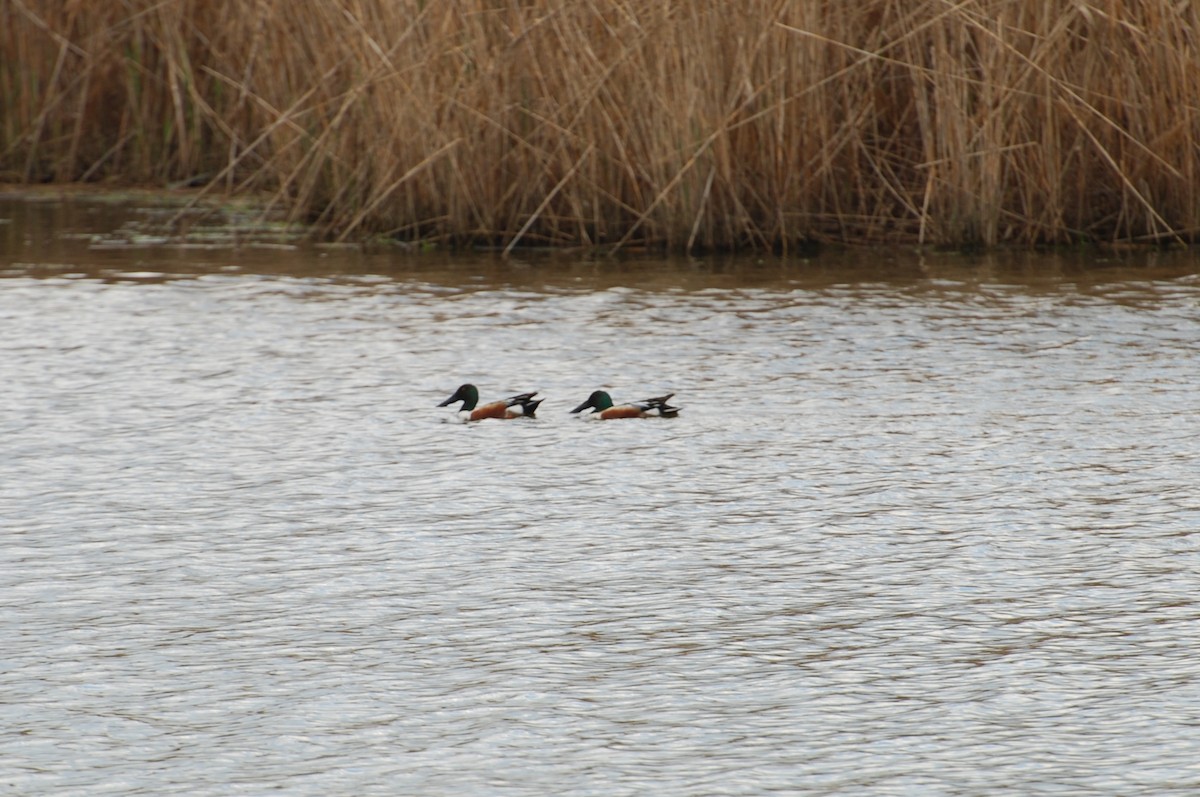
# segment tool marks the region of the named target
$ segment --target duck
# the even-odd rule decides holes
[[[522,393],[509,398],[478,405],[479,395],[477,388],[472,384],[463,384],[446,400],[436,406],[443,407],[458,401],[463,402],[458,412],[465,415],[465,420],[474,421],[488,418],[509,419],[524,417],[535,417],[536,409],[544,399],[533,400],[537,392]]]
[[[569,412],[578,413],[590,407],[593,411],[584,417],[595,418],[603,420],[614,419],[656,417],[676,417],[681,408],[667,405],[667,401],[675,394],[671,393],[659,397],[651,398],[615,405],[608,392],[596,390],[582,403]]]

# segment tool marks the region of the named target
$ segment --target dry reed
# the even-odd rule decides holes
[[[21,181],[193,182],[226,192],[265,191],[294,215],[334,238],[383,233],[412,240],[524,245],[784,250],[815,241],[1028,245],[1086,240],[1192,241],[1200,225],[1197,149],[1200,139],[1200,4],[1170,0],[718,0],[461,0],[316,0],[301,4],[279,0],[0,0],[0,178]]]

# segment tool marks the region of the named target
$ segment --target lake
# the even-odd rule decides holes
[[[870,251],[799,258],[662,260],[525,253],[515,258],[310,246],[268,227],[229,234],[195,223],[183,234],[160,232],[177,210],[78,200],[35,202],[0,199],[0,606],[0,793],[19,795],[764,795],[1195,795],[1200,788],[1200,261],[1191,253],[996,255]],[[476,383],[485,401],[536,389],[545,400],[534,419],[458,423],[443,401],[462,383]],[[623,401],[674,392],[679,418],[591,421],[567,412],[598,388]]]

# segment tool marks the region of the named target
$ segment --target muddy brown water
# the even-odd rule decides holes
[[[154,234],[161,209],[76,201],[35,203],[0,201],[0,791],[6,794],[573,795],[1194,795],[1200,787],[1200,390],[1200,267],[1190,254],[969,257],[901,252],[761,260],[622,261],[395,253],[306,246],[264,230],[228,238]],[[535,420],[457,424],[439,403],[462,382],[476,383],[486,399],[536,389],[546,398]],[[599,387],[621,400],[675,392],[677,419],[588,423],[566,412]]]

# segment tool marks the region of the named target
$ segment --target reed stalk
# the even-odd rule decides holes
[[[188,181],[222,193],[260,192],[325,235],[344,239],[383,234],[411,240],[515,246],[662,247],[677,250],[743,249],[788,251],[814,242],[1033,245],[1094,241],[1191,242],[1200,228],[1200,4],[1162,0],[698,0],[689,4],[662,0],[315,0],[301,4],[279,0],[67,0],[0,0],[0,179],[21,182],[114,181],[156,185]]]

